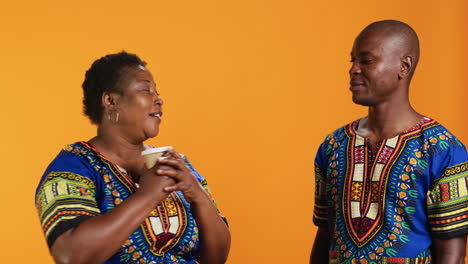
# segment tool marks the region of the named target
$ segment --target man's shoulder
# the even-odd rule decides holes
[[[444,135],[448,137],[451,138],[457,138],[449,129],[436,120],[428,117],[425,117],[425,121],[421,126],[421,132],[424,136],[426,138],[431,138],[431,137]],[[440,137],[444,140],[444,136]]]
[[[326,135],[325,141],[329,141],[331,139],[341,139],[348,133],[355,129],[359,123],[359,121],[362,119],[360,118],[358,119],[353,121],[342,126],[341,126],[330,133]]]
[[[451,148],[456,147],[454,148],[460,147],[464,148],[463,143],[447,128],[437,121],[431,118],[426,118],[427,120],[421,127],[421,132],[423,139],[425,145],[428,145],[426,147],[432,146],[437,148],[441,148],[441,150],[448,150]]]

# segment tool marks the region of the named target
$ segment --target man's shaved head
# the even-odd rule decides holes
[[[409,26],[403,22],[392,20],[385,20],[372,23],[365,28],[355,39],[351,53],[351,58],[352,66],[349,71],[350,75],[351,90],[353,94],[353,100],[355,103],[367,106],[375,106],[390,101],[408,97],[408,91],[419,57],[419,43],[418,38],[414,30]]]
[[[382,21],[378,21],[370,24],[359,34],[358,38],[371,32],[377,32],[386,36],[391,37],[396,37],[400,38],[402,42],[399,46],[406,55],[412,56],[414,65],[411,77],[417,64],[419,60],[420,53],[419,44],[419,40],[417,35],[413,28],[407,24],[403,22],[395,20],[384,20]]]

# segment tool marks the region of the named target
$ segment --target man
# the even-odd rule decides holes
[[[468,156],[463,144],[446,129],[437,122],[416,112],[409,102],[408,91],[419,57],[419,43],[417,35],[411,27],[399,21],[388,20],[371,23],[356,37],[351,53],[350,86],[353,102],[368,107],[368,115],[341,128],[329,135],[319,148],[316,158],[316,186],[314,215],[313,219],[318,228],[310,260],[311,264],[338,263],[431,263],[440,264],[463,263],[468,229]]]

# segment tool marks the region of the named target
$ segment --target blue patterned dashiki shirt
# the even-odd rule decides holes
[[[121,203],[137,190],[137,185],[126,172],[105,158],[86,142],[77,142],[64,148],[46,170],[36,190],[36,204],[41,224],[47,240],[48,246],[51,247],[54,242],[60,235],[90,218],[107,212]],[[153,210],[143,223],[131,235],[121,247],[119,251],[104,264],[133,263],[143,264],[148,263],[196,263],[193,254],[199,247],[199,231],[191,211],[191,205],[185,199],[181,192],[173,192]],[[203,187],[209,192],[206,181],[192,166],[186,158],[186,163]]]
[[[433,119],[423,118],[415,127],[395,137],[384,140],[372,149],[369,140],[356,134],[359,120],[340,128],[328,136],[319,148],[315,162],[316,189],[313,221],[317,226],[327,228],[330,232],[330,263],[431,263],[431,238],[445,239],[468,234],[468,155],[462,143],[445,128]]]

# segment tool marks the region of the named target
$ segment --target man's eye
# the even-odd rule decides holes
[[[370,59],[364,59],[366,60],[361,60],[360,63],[363,64],[367,65],[368,64],[372,63],[372,60]]]

